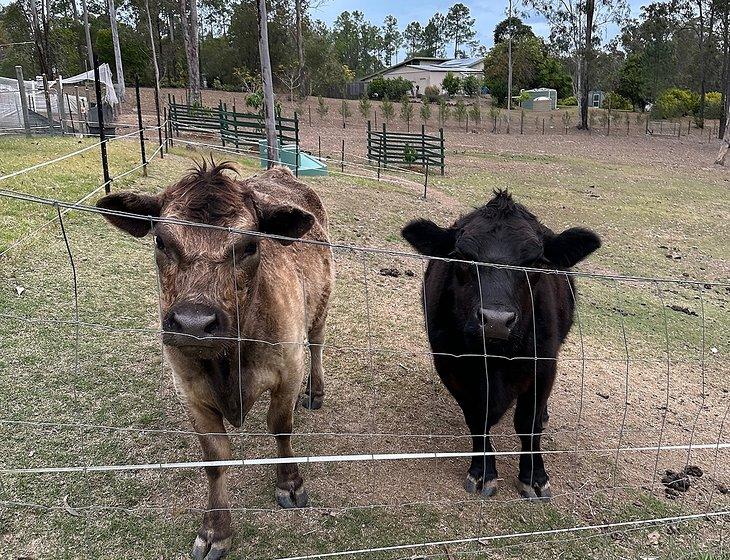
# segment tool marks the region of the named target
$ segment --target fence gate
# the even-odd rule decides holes
[[[220,128],[220,118],[218,109],[206,107],[185,104],[176,102],[175,97],[168,94],[169,116],[176,134],[179,135],[180,131],[202,133],[217,133]]]
[[[439,136],[425,134],[425,126],[422,125],[420,134],[387,131],[386,123],[382,124],[382,131],[373,129],[369,120],[368,123],[367,140],[368,160],[377,161],[379,165],[385,167],[389,164],[421,165],[425,168],[439,168],[443,176],[445,169],[444,144],[443,128],[439,129]]]

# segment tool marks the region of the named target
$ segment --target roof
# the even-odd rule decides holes
[[[436,63],[440,63],[449,60],[441,57],[417,56],[413,56],[407,58],[401,62],[391,66],[372,73],[361,78],[361,80],[366,80],[403,66],[408,65],[415,65],[419,61],[424,61]]]
[[[437,65],[442,68],[455,69],[464,69],[469,68],[477,64],[482,61],[485,57],[471,57],[473,58],[452,59],[443,62]]]
[[[482,61],[485,57],[478,57],[459,59],[449,59],[434,57],[410,57],[400,63],[363,77],[361,80],[367,80],[379,75],[381,75],[401,67],[406,66],[423,70],[435,72],[453,71],[464,72],[482,72],[471,67]],[[417,61],[426,61],[431,64],[418,64]]]

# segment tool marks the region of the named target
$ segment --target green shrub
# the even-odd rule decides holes
[[[442,85],[443,89],[450,95],[453,96],[459,92],[462,86],[461,79],[455,75],[451,72],[447,72],[446,76],[443,78]]]
[[[412,87],[412,83],[402,77],[394,78],[385,78],[379,77],[374,79],[369,83],[367,93],[369,98],[385,99],[386,96],[390,99],[399,99],[406,95],[410,94]]]
[[[382,112],[387,122],[389,123],[393,117],[395,112],[393,103],[388,96],[384,96],[382,104]]]
[[[441,125],[444,126],[444,123],[449,119],[450,115],[450,108],[447,103],[445,99],[441,99],[439,102],[438,111],[438,119]]]
[[[705,118],[710,119],[720,119],[723,113],[722,94],[719,92],[709,92],[705,94]]]
[[[404,96],[401,100],[400,117],[407,123],[408,130],[413,116],[413,106],[407,96]]]
[[[467,115],[467,109],[465,105],[460,98],[455,105],[455,114],[460,125],[464,121]]]
[[[577,100],[575,96],[570,96],[568,97],[558,101],[558,105],[567,106],[576,106],[578,105]]]
[[[408,164],[412,164],[416,161],[417,155],[416,150],[407,143],[406,143],[404,147],[404,161]]]
[[[263,96],[262,92],[254,92],[247,97],[245,102],[246,106],[254,109],[259,110],[263,107]]]
[[[369,119],[372,107],[371,101],[364,95],[359,101],[358,109],[361,115],[364,119]]]
[[[422,103],[420,110],[420,114],[422,121],[423,119],[424,124],[430,119],[432,111],[431,112],[431,107],[430,103],[428,99],[424,97]]]
[[[632,110],[633,106],[630,100],[615,92],[608,92],[605,96],[602,104],[603,108],[614,110]]]
[[[430,102],[438,102],[440,95],[440,91],[438,86],[433,85],[429,85],[424,89],[423,97]]]
[[[319,96],[318,99],[318,105],[316,110],[321,120],[323,120],[327,114],[329,110],[329,107],[321,96]]]
[[[462,87],[464,94],[471,97],[476,95],[480,92],[481,86],[480,80],[474,75],[470,75],[462,80]]]
[[[475,124],[481,124],[481,111],[478,101],[472,104],[469,110],[469,115],[472,120]]]
[[[669,119],[683,117],[695,113],[699,102],[699,96],[689,90],[678,88],[670,88],[663,91],[658,95],[652,108],[652,116],[661,119]]]

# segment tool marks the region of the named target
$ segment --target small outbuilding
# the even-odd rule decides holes
[[[588,106],[594,108],[603,108],[603,102],[605,97],[605,93],[600,90],[591,90],[588,94]]]
[[[545,111],[553,110],[557,108],[557,90],[549,88],[534,88],[536,89],[524,90],[519,91],[521,96],[525,94],[530,97],[522,101],[521,107],[528,110]]]

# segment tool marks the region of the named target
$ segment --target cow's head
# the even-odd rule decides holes
[[[600,247],[600,239],[594,232],[581,228],[571,228],[557,235],[545,226],[523,206],[514,202],[506,191],[497,191],[492,199],[484,206],[461,218],[449,228],[443,228],[428,220],[422,219],[411,222],[402,231],[403,237],[419,252],[428,256],[530,268],[567,269],[585,258]],[[492,340],[520,339],[532,321],[532,294],[544,273],[459,262],[452,262],[450,269],[453,273],[448,285],[452,293],[456,313],[468,337],[485,336]]]
[[[257,313],[250,308],[254,303],[263,254],[291,241],[230,232],[229,228],[293,238],[302,237],[314,224],[314,216],[300,208],[275,202],[256,192],[247,183],[235,180],[224,172],[235,170],[231,163],[211,164],[204,163],[158,195],[123,192],[108,195],[98,201],[97,206],[108,211],[140,215],[134,216],[108,213],[104,216],[113,225],[135,237],[143,237],[152,232],[154,237],[156,262],[159,271],[163,342],[188,354],[201,357],[216,357],[231,347],[247,314]],[[193,222],[216,227],[193,226],[175,222]]]

